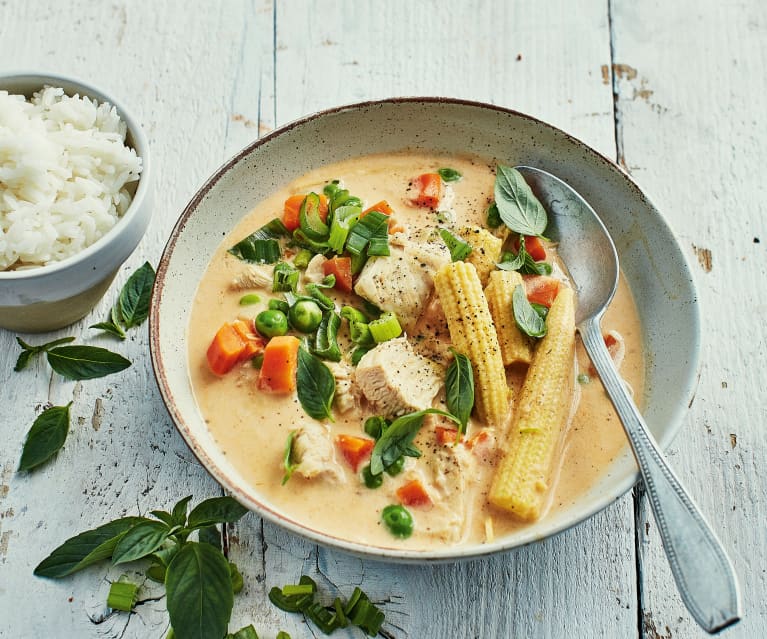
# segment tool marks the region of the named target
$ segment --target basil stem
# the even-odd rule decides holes
[[[14,367],[14,371],[18,372],[26,368],[33,357],[40,353],[45,352],[54,347],[63,344],[69,343],[75,340],[75,337],[68,337],[60,338],[44,344],[36,346],[28,344],[17,336],[16,340],[22,350],[18,357],[17,361]]]

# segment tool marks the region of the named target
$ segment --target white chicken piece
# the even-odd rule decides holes
[[[376,411],[388,417],[397,416],[431,407],[432,400],[442,386],[443,370],[439,365],[415,353],[405,336],[381,343],[362,357],[355,371],[354,379],[361,392]]]
[[[248,264],[238,273],[234,277],[230,284],[230,289],[235,291],[251,289],[262,289],[267,288],[271,290],[273,279],[273,265],[265,264]]]
[[[390,256],[370,257],[361,272],[354,288],[355,292],[381,309],[395,313],[403,329],[408,333],[414,329],[421,314],[427,305],[433,289],[433,275],[441,267],[450,262],[450,254],[443,242],[413,242],[402,237],[390,244]]]
[[[315,283],[320,284],[325,276],[323,266],[327,260],[322,254],[317,254],[311,258],[304,272],[304,282]]]
[[[334,397],[334,407],[342,414],[347,412],[354,408],[357,404],[357,397],[354,391],[354,386],[352,378],[353,370],[347,363],[327,361],[325,364],[334,375],[336,382],[336,389]]]
[[[308,480],[320,476],[339,482],[345,482],[345,477],[341,468],[335,459],[335,450],[331,438],[329,428],[317,422],[304,422],[299,428],[293,441],[293,458],[299,463],[294,470]]]

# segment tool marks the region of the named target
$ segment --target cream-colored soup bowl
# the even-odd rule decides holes
[[[209,261],[224,236],[262,199],[292,180],[319,166],[368,154],[416,149],[447,154],[472,153],[511,165],[523,164],[540,167],[566,180],[592,204],[614,237],[624,273],[637,301],[646,356],[646,384],[641,391],[647,422],[662,446],[667,446],[677,431],[695,390],[699,345],[699,314],[693,280],[684,256],[662,216],[631,178],[611,161],[560,130],[528,116],[492,105],[438,98],[408,98],[358,104],[333,109],[293,122],[253,143],[215,172],[189,203],[174,228],[159,265],[150,316],[151,357],[163,399],[182,436],[206,468],[233,496],[253,511],[295,533],[325,545],[379,559],[404,561],[443,560],[477,557],[509,549],[553,535],[592,516],[625,493],[639,478],[629,447],[605,470],[600,480],[572,504],[555,509],[540,521],[488,543],[447,547],[426,551],[383,549],[327,535],[282,512],[279,504],[264,498],[228,460],[214,440],[198,408],[190,385],[186,324],[177,319],[188,308]]]

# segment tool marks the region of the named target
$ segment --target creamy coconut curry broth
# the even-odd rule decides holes
[[[570,292],[554,246],[528,235],[524,240],[528,274],[519,276],[520,236],[493,216],[494,186],[502,167],[473,157],[397,154],[364,157],[314,170],[262,202],[240,222],[216,252],[197,291],[189,326],[189,360],[194,393],[210,431],[231,462],[263,498],[291,521],[335,537],[383,547],[426,549],[493,540],[568,503],[587,490],[625,445],[623,432],[608,400],[580,345],[572,352],[572,319],[554,306]],[[628,385],[638,390],[644,385],[641,338],[636,309],[623,280],[603,323],[606,341]],[[542,343],[547,350],[564,349],[566,363],[538,363],[538,376],[558,375],[556,398],[538,382],[523,390]],[[238,243],[277,217],[296,232],[273,238],[274,223],[260,237],[267,242]],[[518,307],[523,327],[534,332],[552,322],[564,322],[570,337],[551,326],[544,338],[522,334],[514,306]],[[509,337],[522,347],[523,355],[498,352]],[[241,257],[275,259],[274,246],[278,245],[278,265],[249,262]],[[423,415],[429,407],[442,412]]]

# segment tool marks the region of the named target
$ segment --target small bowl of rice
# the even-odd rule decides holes
[[[123,262],[131,255],[145,233],[151,214],[149,149],[147,139],[140,126],[119,101],[84,82],[57,75],[33,73],[0,74],[0,327],[21,332],[43,332],[66,326],[84,317],[105,293]]]

